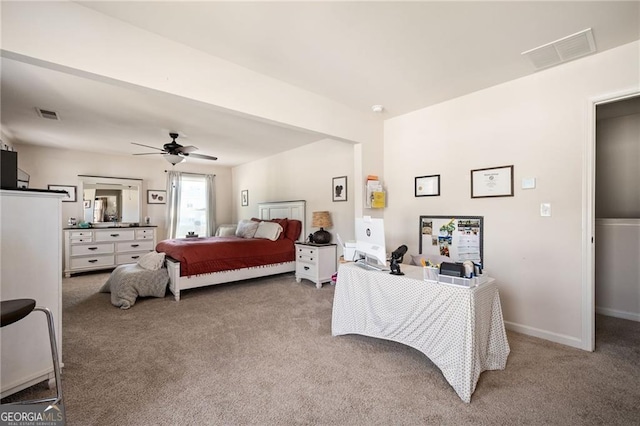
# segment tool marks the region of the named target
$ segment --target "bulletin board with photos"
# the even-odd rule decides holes
[[[419,253],[424,256],[442,256],[449,257],[452,262],[462,262],[470,260],[484,267],[483,258],[483,216],[431,216],[421,215],[419,219]]]

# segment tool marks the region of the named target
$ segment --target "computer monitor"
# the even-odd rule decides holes
[[[360,256],[364,263],[370,266],[380,268],[387,268],[387,260],[385,244],[384,224],[383,219],[366,216],[355,219],[356,246],[356,257]]]

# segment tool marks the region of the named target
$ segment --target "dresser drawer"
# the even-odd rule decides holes
[[[73,240],[78,239],[82,239],[91,238],[92,236],[92,231],[71,231],[70,234],[70,238]]]
[[[315,264],[317,260],[317,258],[315,255],[311,256],[307,255],[298,255],[296,259],[297,262],[301,262],[306,263]]]
[[[72,258],[70,262],[71,266],[71,269],[76,269],[91,268],[107,266],[115,266],[114,259],[114,254],[108,255],[101,255],[86,257],[82,257]]]
[[[84,244],[72,245],[71,248],[70,255],[73,256],[90,255],[97,254],[114,253],[114,245],[111,243],[101,243],[99,244]]]
[[[79,237],[73,238],[69,241],[71,241],[71,244],[83,243],[92,242],[93,240],[94,239],[90,236],[86,237]]]
[[[313,247],[301,246],[297,246],[297,255],[300,256],[315,257],[317,252],[317,249]]]
[[[313,247],[301,246],[297,246],[296,257],[297,262],[311,263],[313,264],[317,263],[317,249]]]
[[[317,274],[318,269],[316,264],[296,262],[296,276],[305,276],[314,278],[318,275]]]
[[[132,241],[122,242],[116,243],[116,250],[118,253],[136,251],[151,251],[154,249],[153,245],[153,241],[147,240],[149,241],[141,241]]]
[[[130,253],[118,254],[116,257],[116,263],[119,264],[123,264],[136,263],[140,258],[146,254],[148,253],[146,252],[142,253],[138,252],[134,253]]]
[[[135,235],[136,239],[153,239],[155,231],[152,229],[140,229],[142,230],[137,230],[135,231]]]
[[[116,241],[133,240],[135,236],[134,230],[109,230],[107,231],[95,231],[95,241]]]

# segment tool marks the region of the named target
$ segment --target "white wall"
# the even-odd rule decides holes
[[[385,172],[389,203],[384,215],[388,246],[407,244],[411,253],[416,253],[418,246],[418,216],[422,214],[445,215],[482,215],[485,220],[485,268],[498,279],[505,320],[509,328],[582,348],[582,300],[583,172],[586,141],[589,130],[588,112],[593,98],[640,87],[639,42],[630,44],[408,114],[385,121]],[[470,170],[511,164],[515,166],[515,197],[470,199]],[[441,174],[441,197],[414,198],[414,176]],[[536,189],[520,190],[521,179],[536,177]],[[541,202],[552,203],[552,217],[540,217]]]
[[[640,219],[596,219],[596,226],[596,311],[602,314],[640,322]]]
[[[274,156],[235,167],[233,171],[234,217],[239,220],[258,216],[257,204],[263,202],[306,200],[307,235],[318,230],[311,227],[312,211],[330,211],[333,223],[333,227],[329,231],[336,243],[336,233],[340,233],[343,240],[354,239],[354,199],[355,191],[359,191],[360,187],[354,184],[354,148],[353,144],[328,139]],[[347,202],[332,202],[332,177],[347,176]],[[243,190],[249,190],[249,206],[242,208],[239,194]],[[341,254],[340,248],[337,255]]]
[[[29,188],[47,188],[48,184],[59,185],[79,185],[78,174],[143,179],[143,191],[142,216],[150,216],[151,224],[158,226],[158,241],[166,237],[165,214],[166,205],[146,203],[147,189],[158,190],[166,190],[166,171],[172,166],[162,158],[146,158],[130,156],[113,156],[84,152],[40,147],[31,145],[18,144],[14,146],[18,154],[18,167],[30,175]],[[231,168],[207,165],[203,162],[192,162],[188,160],[175,167],[179,170],[196,173],[216,174],[216,214],[218,223],[230,223],[232,219]],[[62,202],[62,213],[63,227],[67,226],[68,217],[82,218],[82,195],[78,194],[78,202]]]
[[[631,114],[625,116],[601,120],[597,121],[596,146],[596,218],[640,218],[640,191],[637,184],[640,180],[640,114]]]

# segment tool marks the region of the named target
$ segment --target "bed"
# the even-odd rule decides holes
[[[295,270],[295,242],[305,238],[306,201],[290,201],[288,202],[262,203],[258,204],[258,219],[264,221],[273,221],[286,218],[289,223],[300,229],[298,236],[292,238],[292,231],[285,229],[283,237],[275,241],[248,238],[244,239],[233,236],[164,240],[157,244],[156,251],[165,253],[167,269],[169,276],[169,287],[176,301],[180,300],[181,291],[189,289],[296,271]]]

